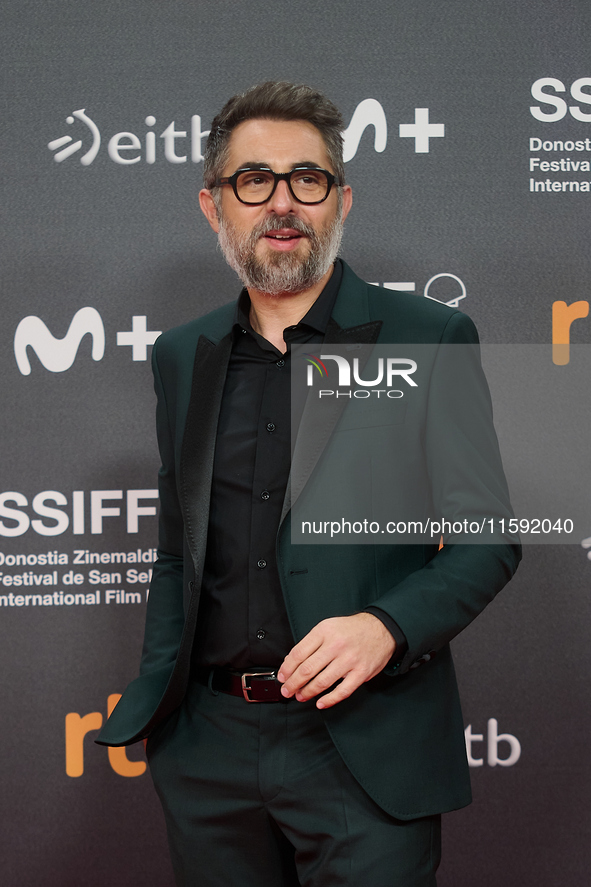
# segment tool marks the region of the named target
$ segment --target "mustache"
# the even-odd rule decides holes
[[[251,236],[253,240],[258,239],[268,233],[286,228],[292,229],[312,239],[316,238],[316,233],[313,227],[307,224],[302,220],[296,216],[289,214],[283,217],[271,216],[265,219],[252,229]]]

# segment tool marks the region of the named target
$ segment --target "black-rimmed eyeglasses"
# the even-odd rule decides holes
[[[339,184],[338,179],[325,169],[310,167],[297,167],[286,173],[276,173],[268,167],[240,168],[232,176],[219,178],[213,186],[231,185],[238,200],[244,204],[259,205],[268,201],[273,195],[280,180],[285,180],[294,199],[303,204],[319,204],[327,199],[333,184]]]

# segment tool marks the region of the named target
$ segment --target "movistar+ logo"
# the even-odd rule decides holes
[[[85,336],[90,335],[92,342],[91,356],[94,361],[102,360],[105,350],[105,334],[104,325],[100,314],[95,308],[87,306],[77,311],[74,315],[65,336],[61,338],[55,337],[41,318],[32,314],[21,320],[16,329],[14,339],[14,353],[18,368],[23,375],[31,375],[31,365],[28,352],[29,347],[34,352],[44,368],[52,373],[60,373],[70,369],[75,360],[81,343]],[[146,315],[134,315],[132,319],[132,330],[117,331],[116,345],[131,347],[131,356],[133,361],[146,361],[148,356],[148,346],[152,346],[162,331],[148,330]]]

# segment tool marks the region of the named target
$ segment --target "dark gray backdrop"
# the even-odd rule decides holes
[[[155,545],[156,517],[141,515],[138,533],[128,532],[126,490],[153,490],[158,462],[152,425],[153,399],[147,351],[116,342],[138,316],[153,333],[174,326],[237,296],[237,280],[225,266],[196,203],[201,176],[198,139],[159,137],[173,121],[177,132],[190,132],[193,117],[200,115],[202,131],[229,95],[265,78],[301,79],[324,90],[341,107],[347,122],[364,99],[379,101],[388,126],[385,151],[374,150],[374,128],[368,126],[346,170],[356,198],[342,253],[361,277],[380,283],[413,283],[418,299],[433,275],[454,274],[466,287],[460,307],[474,318],[485,342],[551,343],[552,302],[589,300],[589,191],[530,191],[530,181],[591,181],[591,171],[529,172],[529,158],[588,160],[591,121],[574,117],[567,104],[588,114],[591,105],[570,95],[571,84],[591,76],[587,43],[591,11],[583,0],[473,2],[424,0],[281,4],[136,0],[114,2],[7,0],[3,12],[2,158],[4,166],[2,285],[2,471],[0,499],[0,592],[3,732],[2,767],[4,841],[0,880],[9,887],[171,885],[161,815],[147,776],[120,776],[87,732],[82,775],[66,775],[65,717],[106,714],[107,700],[136,675],[144,615],[146,581],[127,582],[126,571],[138,564],[102,563],[98,582],[91,583],[92,565],[72,565],[74,550],[103,554],[148,551]],[[442,887],[586,885],[590,861],[586,741],[591,719],[586,690],[591,668],[588,637],[590,563],[579,538],[572,546],[529,548],[518,576],[483,616],[454,643],[467,727],[485,739],[471,742],[475,805],[446,819]],[[429,152],[415,152],[415,139],[399,136],[399,125],[415,122],[415,109],[426,109],[431,124],[444,124],[446,135],[429,139]],[[90,491],[121,491],[121,499],[104,497],[103,508],[122,512],[104,516],[102,532],[90,532]],[[25,594],[97,594],[101,603],[60,603],[26,602]],[[462,294],[459,282],[448,276],[432,283],[428,294],[447,302]],[[495,763],[495,744],[485,738],[493,724],[513,738],[498,744],[498,757],[506,759],[519,745],[522,754],[510,767]],[[583,149],[529,152],[529,139],[582,141]],[[76,312],[86,306],[98,311],[76,350],[85,325],[60,345]],[[564,86],[543,88],[564,101],[543,104],[531,94],[533,83],[552,77]],[[84,492],[85,534],[72,532],[73,491]],[[141,160],[122,165],[110,140],[121,132],[133,133],[142,148],[119,149],[119,158]],[[3,577],[54,575],[57,585],[6,585]],[[17,326],[30,360],[31,373],[23,375],[13,351]],[[571,326],[573,343],[591,339],[591,320],[579,319]],[[100,132],[100,150],[89,164],[93,128],[72,113],[83,110]],[[146,162],[146,132],[155,132],[156,162]],[[564,431],[564,456],[577,433],[577,415]],[[48,369],[52,356],[72,356],[71,368]],[[68,564],[41,564],[48,551],[68,555]],[[100,331],[104,328],[104,356],[92,360],[90,328],[100,357]],[[564,109],[561,120],[535,119],[530,105],[547,115]],[[59,163],[53,157],[80,139],[81,147]],[[69,570],[83,574],[82,586],[63,584]],[[127,596],[128,603],[105,602],[109,588]],[[68,749],[70,770],[78,747],[74,736]],[[143,758],[138,746],[127,751],[130,762]],[[50,150],[47,145],[68,135],[71,142]],[[57,509],[67,518],[43,514],[43,507]]]

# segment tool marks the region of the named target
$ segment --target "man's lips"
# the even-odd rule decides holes
[[[283,228],[266,232],[262,237],[269,245],[272,249],[280,251],[288,251],[296,248],[304,235],[298,230],[290,228]]]

